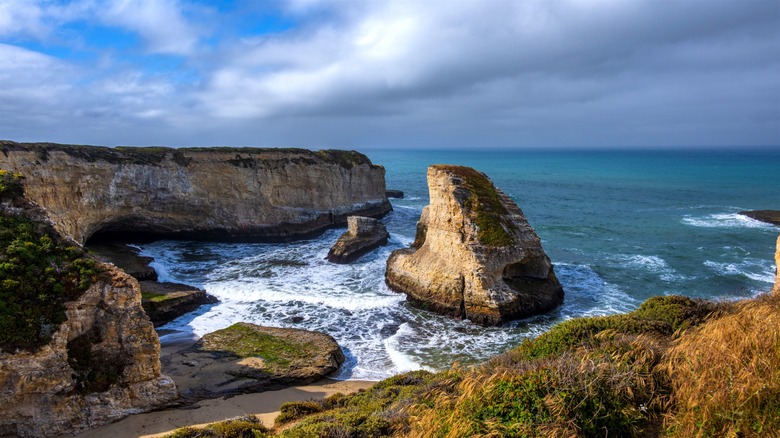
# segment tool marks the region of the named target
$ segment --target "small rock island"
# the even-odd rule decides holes
[[[551,310],[562,303],[564,294],[549,258],[542,248],[540,240],[517,205],[505,194],[496,188],[486,175],[468,167],[448,165],[434,165],[429,167],[427,177],[430,195],[430,204],[424,208],[417,226],[417,236],[411,248],[394,251],[387,262],[386,281],[391,289],[405,293],[412,304],[449,316],[468,319],[481,325],[493,325]]]
[[[385,226],[375,219],[366,217],[354,216],[348,216],[348,231],[342,234],[327,255],[327,259],[334,263],[345,264],[350,263],[379,247],[387,244],[389,236]]]

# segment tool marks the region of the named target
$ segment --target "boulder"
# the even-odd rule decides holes
[[[404,198],[404,192],[400,190],[396,190],[390,189],[391,190],[386,190],[386,197],[389,198]]]
[[[348,231],[342,234],[327,254],[327,258],[330,262],[343,264],[350,263],[369,252],[379,247],[387,244],[389,236],[385,226],[375,219],[366,217],[354,216],[348,217]]]
[[[345,359],[341,349],[333,338],[327,334],[298,329],[267,327],[246,323],[239,323],[206,335],[192,346],[164,357],[162,361],[164,370],[176,383],[184,400],[190,401],[263,391],[288,386],[310,383],[337,370]]]
[[[427,175],[431,203],[424,208],[417,226],[417,237],[410,248],[393,251],[387,262],[386,281],[391,289],[405,293],[411,303],[422,308],[458,318],[465,318],[482,325],[492,325],[548,311],[562,304],[564,293],[538,237],[527,221],[519,207],[505,194],[496,188],[486,175],[468,167],[445,165],[430,166]]]
[[[140,285],[142,296],[142,306],[156,328],[178,317],[195,310],[202,305],[216,303],[218,300],[201,289],[195,287],[177,283],[148,281],[140,281]]]

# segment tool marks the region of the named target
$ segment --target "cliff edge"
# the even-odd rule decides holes
[[[444,165],[429,166],[427,177],[430,194],[430,204],[424,208],[418,227],[416,239],[411,248],[394,251],[387,262],[386,282],[392,289],[406,293],[410,301],[415,305],[447,315],[468,319],[480,324],[492,325],[550,310],[563,302],[563,290],[554,273],[552,264],[542,248],[540,240],[528,223],[519,207],[505,194],[496,188],[484,174],[468,167]]]
[[[390,211],[391,206],[385,195],[384,169],[358,152],[337,150],[311,151],[302,149],[212,148],[165,148],[103,147],[0,141],[0,169],[23,174],[26,196],[45,209],[59,232],[83,244],[96,233],[135,233],[145,235],[204,240],[241,241],[286,241],[314,235],[331,226],[345,223],[348,215],[380,216]]]
[[[46,220],[45,212],[24,198],[19,176],[0,170],[0,319],[0,436],[55,436],[97,426],[128,415],[164,406],[178,395],[173,381],[161,373],[159,341],[152,325],[141,306],[141,294],[137,281],[112,265],[100,263],[88,258],[73,242],[61,237]]]

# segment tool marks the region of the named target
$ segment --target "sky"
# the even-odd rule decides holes
[[[0,139],[107,145],[334,147],[351,149],[394,148],[656,148],[761,146],[780,149],[780,0],[419,0],[415,1],[343,0],[0,0]]]

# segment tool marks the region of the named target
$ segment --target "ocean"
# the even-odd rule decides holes
[[[243,321],[264,325],[301,328],[328,332],[339,342],[348,358],[336,378],[378,380],[400,372],[417,369],[442,370],[457,362],[463,365],[478,363],[550,328],[554,324],[571,318],[629,312],[650,296],[679,294],[691,297],[730,300],[749,297],[770,289],[774,278],[774,247],[780,228],[738,215],[739,210],[780,209],[780,149],[762,150],[616,151],[364,151],[374,162],[386,166],[387,188],[405,191],[405,198],[391,200],[395,210],[383,219],[391,235],[390,244],[350,265],[335,265],[324,260],[329,248],[345,229],[331,229],[316,239],[284,244],[250,244],[161,241],[139,245],[144,255],[152,256],[161,281],[183,282],[204,288],[221,301],[162,326],[162,340],[185,333],[200,335]],[[384,283],[385,262],[391,251],[411,245],[422,208],[428,203],[426,166],[439,163],[466,165],[486,173],[498,187],[515,199],[537,232],[565,290],[564,305],[546,314],[489,328],[432,314],[409,306],[404,295],[390,291]]]

